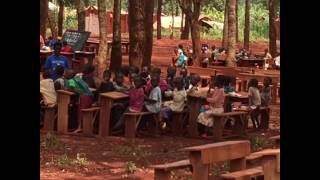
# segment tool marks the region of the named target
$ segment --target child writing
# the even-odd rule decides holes
[[[212,79],[212,83],[211,81],[210,86],[207,96],[207,100],[209,104],[208,110],[205,111],[200,113],[197,120],[198,124],[198,128],[199,132],[202,137],[207,137],[208,128],[213,126],[214,120],[212,116],[210,116],[210,114],[215,113],[223,113],[224,111],[224,104],[225,96],[224,98],[223,79],[219,76],[215,77],[217,78]],[[213,91],[210,89],[213,88]]]

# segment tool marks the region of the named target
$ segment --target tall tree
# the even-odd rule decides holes
[[[75,1],[76,3],[77,12],[78,24],[78,30],[81,31],[85,31],[85,5],[84,0],[77,0]]]
[[[195,62],[199,65],[200,65],[201,46],[200,37],[200,32],[201,26],[199,20],[200,13],[201,3],[202,0],[192,0],[193,10],[192,10],[190,6],[188,8],[181,0],[177,0],[182,10],[188,17],[189,18],[187,18],[191,26],[191,33],[193,52],[194,52],[193,57]]]
[[[46,36],[46,28],[48,16],[48,0],[40,0],[40,33],[43,37],[45,40]]]
[[[173,39],[174,29],[174,14],[175,16],[174,12],[175,14],[174,0],[171,0],[171,13],[172,17],[171,26],[171,30],[170,39]]]
[[[183,30],[181,34],[181,39],[189,39],[190,28],[190,24],[191,20],[189,20],[187,15],[185,15],[184,20],[184,26]],[[182,0],[183,5],[187,8],[185,9],[191,8],[191,0]],[[181,13],[185,14],[184,12]]]
[[[244,36],[244,48],[247,50],[249,50],[250,36],[250,12],[251,4],[251,0],[245,0],[245,19]]]
[[[106,7],[105,0],[98,0],[98,13],[99,29],[100,37],[99,35],[100,41],[98,55],[98,77],[102,78],[103,74],[103,72],[106,68],[107,50],[107,30],[106,11]]]
[[[238,44],[239,40],[239,25],[238,10],[239,0],[236,0],[236,5],[235,9],[236,13],[236,41]]]
[[[226,60],[228,68],[229,67],[236,67],[235,51],[236,45],[236,23],[235,12],[236,0],[229,0],[228,7],[228,41],[227,56]]]
[[[161,39],[161,20],[162,8],[162,4],[163,4],[162,0],[158,0],[157,3],[158,1],[157,10],[157,39]]]
[[[122,63],[121,41],[121,0],[114,0],[113,5],[114,5],[113,10],[113,38],[111,54],[111,58],[110,69],[114,71],[120,68]]]
[[[229,0],[225,0],[225,4],[224,19],[223,33],[222,46],[222,47],[227,48],[228,44],[228,8]]]
[[[150,66],[151,64],[152,51],[153,43],[153,22],[154,4],[154,0],[145,0],[145,39],[145,46],[143,54],[144,54],[143,60],[142,62],[142,66]]]
[[[64,11],[64,0],[60,0],[58,1],[59,5],[59,9],[58,20],[58,36],[62,36],[63,32],[63,27]]]
[[[129,55],[129,64],[134,66],[141,67],[143,59],[144,46],[145,42],[145,30],[144,21],[145,13],[144,9],[145,5],[145,0],[129,0],[128,13],[129,18],[128,22],[129,24],[129,38],[130,42]]]
[[[274,58],[276,55],[277,50],[276,39],[276,0],[269,0],[269,49],[270,53]]]

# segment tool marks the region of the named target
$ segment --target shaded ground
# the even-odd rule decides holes
[[[61,179],[70,180],[79,180],[83,179],[87,180],[118,179],[137,179],[146,180],[153,179],[153,170],[147,167],[150,165],[185,159],[187,158],[187,153],[178,150],[184,147],[209,143],[214,142],[211,140],[197,139],[168,136],[164,136],[153,138],[146,136],[137,139],[134,145],[130,143],[125,139],[120,137],[100,138],[93,138],[77,136],[61,135],[57,135],[49,136],[45,133],[41,133],[40,149],[41,149],[40,157],[41,171],[40,175],[42,180],[57,180]],[[280,127],[280,102],[276,105],[271,106],[271,117],[270,124],[271,130],[262,132],[249,132],[248,136],[242,138],[251,140],[253,150],[269,147],[271,143],[266,140],[269,136],[278,135]],[[153,64],[166,65],[172,55],[172,48],[182,42],[186,43],[191,41],[164,40],[154,42]],[[187,170],[176,171],[171,175],[176,179],[186,179],[191,173]],[[267,47],[267,43],[259,43],[252,45],[253,52],[261,53]],[[211,173],[216,174],[223,170],[216,167]],[[134,174],[128,175],[130,170],[135,168],[136,167]],[[220,42],[214,41],[219,46]],[[211,41],[209,44],[215,43]],[[125,62],[127,57],[125,56]],[[132,162],[133,164],[127,163]]]

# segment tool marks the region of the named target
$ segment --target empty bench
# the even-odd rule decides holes
[[[156,180],[170,180],[170,175],[172,170],[179,169],[188,168],[192,168],[190,161],[188,159],[184,160],[178,161],[175,162],[162,164],[158,165],[153,165],[149,167],[154,168],[155,175],[154,178]]]

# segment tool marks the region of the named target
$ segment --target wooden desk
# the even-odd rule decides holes
[[[130,97],[126,94],[119,92],[109,92],[107,93],[101,93],[100,96],[100,103],[101,107],[100,114],[99,133],[99,135],[104,137],[109,136],[110,132],[110,119],[111,109],[114,101],[120,99],[126,98]]]
[[[247,73],[239,73],[239,76],[238,76],[242,81],[242,86],[243,90],[247,91],[247,84],[249,80],[254,78],[258,80],[259,82],[263,82],[264,80],[264,78],[269,77],[272,79],[273,88],[272,97],[272,101],[270,101],[274,104],[276,104],[277,98],[277,86],[280,81],[280,76],[276,75],[269,75],[257,73],[253,74]]]
[[[63,90],[59,90],[57,91],[58,95],[57,103],[58,105],[58,112],[57,127],[57,131],[61,133],[67,133],[68,131],[68,123],[69,115],[68,113],[70,100],[72,95],[75,95],[75,93],[68,91]]]
[[[265,64],[265,60],[263,59],[254,58],[250,58],[244,59],[242,58],[238,60],[237,65],[237,66],[242,67],[256,67],[255,63],[256,65],[257,63],[259,67],[262,68],[263,68]]]
[[[226,142],[222,142],[216,143],[197,146],[184,148],[183,151],[187,151],[189,154],[189,158],[191,163],[193,167],[193,180],[208,180],[209,171],[209,164],[219,162],[226,161],[230,161],[230,172],[246,169],[246,161],[245,157],[250,154],[250,141],[228,141]]]

